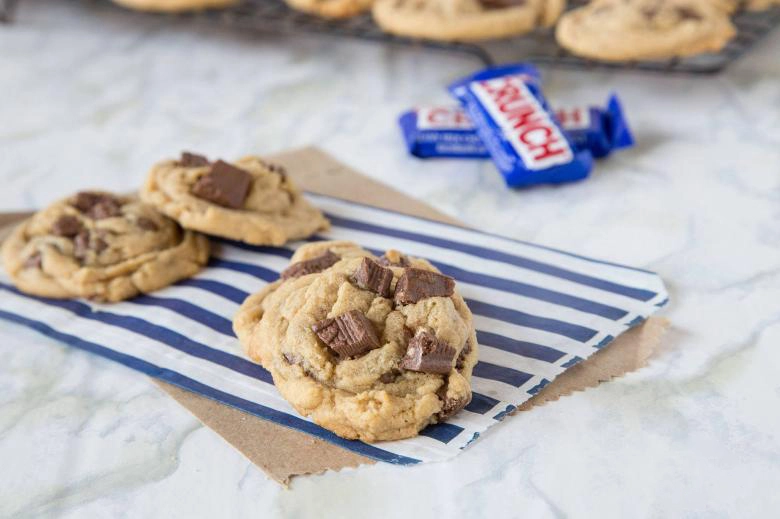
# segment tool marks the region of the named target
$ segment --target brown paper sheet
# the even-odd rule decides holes
[[[207,426],[218,434],[276,481],[286,486],[294,476],[317,473],[365,464],[373,464],[373,460],[300,432],[292,430],[163,382],[155,381],[160,387]],[[413,215],[455,224],[459,223],[428,205],[358,173],[316,148],[305,148],[268,157],[287,168],[290,175],[302,188],[308,191],[352,200]],[[526,411],[577,391],[581,391],[643,367],[656,349],[669,323],[664,318],[650,318],[643,324],[621,336],[610,345],[557,378],[534,397],[519,407],[519,411]],[[0,241],[5,237],[10,224],[24,217],[25,213],[0,213]]]

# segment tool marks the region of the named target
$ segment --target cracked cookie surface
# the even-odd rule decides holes
[[[62,298],[82,297],[111,302],[154,291],[198,272],[208,262],[209,242],[204,236],[185,230],[150,206],[132,197],[119,196],[104,192],[81,192],[51,205],[18,225],[1,247],[4,267],[20,291],[43,297]]]
[[[256,245],[282,245],[288,241],[305,238],[330,226],[323,214],[308,202],[282,168],[253,155],[231,163],[220,161],[212,162],[199,155],[184,153],[179,160],[166,160],[153,166],[141,191],[141,198],[181,224],[185,228]]]
[[[378,259],[352,242],[318,242],[303,246],[294,254],[287,276],[246,299],[234,320],[234,328],[248,356],[269,370],[280,393],[302,414],[342,437],[367,441],[393,440],[415,436],[427,425],[445,420],[467,405],[471,398],[470,377],[477,358],[478,348],[471,313],[450,278],[441,275],[425,260],[403,256],[395,250]],[[400,281],[404,287],[404,296],[400,301],[392,295]]]
[[[556,29],[556,38],[559,44],[576,55],[608,61],[647,60],[689,56],[707,52],[716,52],[724,47],[736,32],[723,6],[706,0],[595,0],[585,6],[571,11],[563,15]]]

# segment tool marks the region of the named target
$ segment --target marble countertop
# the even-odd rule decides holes
[[[126,14],[102,4],[43,0],[24,2],[17,24],[0,30],[0,211],[35,208],[78,188],[94,186],[121,191],[137,187],[150,163],[186,148],[226,157],[316,144],[352,166],[478,228],[655,270],[666,280],[673,299],[665,314],[674,324],[659,353],[645,370],[505,421],[453,461],[408,468],[384,465],[300,478],[285,491],[141,375],[7,323],[0,326],[0,517],[373,517],[755,517],[775,515],[780,503],[780,236],[780,29],[724,74],[708,77],[544,69],[547,96],[563,104],[601,102],[613,88],[622,96],[640,145],[601,163],[586,183],[510,192],[489,162],[413,160],[405,153],[394,118],[411,105],[449,101],[443,86],[480,65],[468,57],[317,37],[263,37]]]

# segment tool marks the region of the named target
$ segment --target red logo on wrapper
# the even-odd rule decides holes
[[[433,129],[456,129],[469,130],[475,128],[461,108],[454,107],[438,106],[436,107],[427,107],[417,109],[417,125],[419,129],[424,130]]]
[[[563,128],[567,130],[577,130],[588,129],[590,126],[590,109],[579,107],[574,107],[572,108],[560,108],[555,110],[556,117]]]
[[[528,169],[543,170],[556,165],[570,163],[573,159],[573,154],[569,144],[556,124],[524,82],[521,74],[472,83],[470,88],[503,132],[505,137],[522,159]]]

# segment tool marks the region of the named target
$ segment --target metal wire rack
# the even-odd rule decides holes
[[[219,24],[243,30],[289,34],[313,33],[358,39],[394,45],[405,45],[471,55],[487,65],[525,60],[551,65],[583,69],[628,69],[669,73],[708,74],[719,72],[735,61],[780,23],[780,7],[761,12],[739,12],[732,19],[738,31],[737,35],[721,52],[704,54],[691,57],[652,61],[610,63],[580,58],[567,52],[556,44],[552,30],[541,30],[520,37],[477,43],[439,42],[398,37],[384,33],[367,14],[343,20],[328,20],[292,10],[281,0],[244,0],[234,7],[175,16],[203,23]],[[0,21],[10,21],[18,0],[0,0]],[[570,9],[584,5],[589,0],[569,0]],[[165,16],[155,14],[137,16]]]

